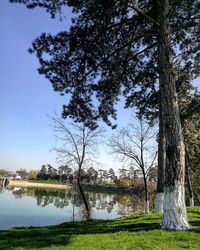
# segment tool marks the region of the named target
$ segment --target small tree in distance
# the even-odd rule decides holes
[[[31,180],[36,180],[37,178],[37,171],[35,170],[30,170],[28,175],[28,179]]]
[[[121,161],[128,165],[130,165],[137,169],[141,170],[143,177],[145,192],[145,212],[149,212],[149,198],[147,180],[152,168],[155,167],[157,157],[157,153],[152,142],[153,138],[155,138],[156,132],[151,129],[142,119],[135,119],[134,123],[128,125],[128,127],[120,129],[117,133],[112,136],[109,141],[109,146],[111,147],[112,153],[116,155]]]
[[[58,160],[68,166],[72,167],[77,173],[76,177],[79,190],[83,199],[84,204],[86,212],[86,219],[90,219],[90,209],[82,188],[81,184],[81,180],[83,168],[88,167],[96,159],[97,147],[96,147],[99,142],[103,132],[103,129],[99,128],[89,128],[84,125],[84,123],[71,123],[66,125],[65,121],[61,118],[56,115],[52,117],[50,117],[52,121],[52,126],[56,134],[56,145],[53,149],[57,154]]]

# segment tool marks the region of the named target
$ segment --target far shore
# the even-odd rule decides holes
[[[91,191],[107,193],[120,194],[124,194],[128,195],[135,194],[135,195],[139,193],[144,192],[144,187],[141,185],[134,186],[130,188],[125,187],[107,186],[103,186],[86,184],[82,184],[82,188],[86,191]],[[17,180],[9,180],[9,182],[8,186],[11,187],[22,187],[27,188],[25,187],[40,188],[59,189],[67,190],[71,189],[74,185],[75,184],[67,184],[55,183],[47,181],[48,182],[43,181],[39,182],[41,181]]]
[[[70,189],[71,187],[70,185],[64,184],[48,183],[37,182],[22,180],[9,180],[9,185],[7,186],[14,187],[34,187],[47,188],[66,189]]]

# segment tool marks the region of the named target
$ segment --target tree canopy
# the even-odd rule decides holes
[[[125,107],[138,106],[142,112],[146,111],[150,117],[154,114],[155,109],[158,109],[158,57],[157,34],[158,30],[157,15],[158,4],[154,1],[132,1],[116,0],[68,1],[60,0],[56,1],[36,0],[29,1],[25,0],[9,0],[13,2],[24,3],[28,8],[43,7],[54,17],[58,14],[62,14],[62,9],[66,4],[71,8],[75,16],[72,20],[70,31],[62,31],[55,35],[43,33],[34,41],[29,51],[36,54],[40,62],[39,73],[45,75],[51,82],[54,89],[62,95],[68,94],[71,100],[63,106],[63,118],[68,116],[78,121],[82,121],[89,125],[93,126],[95,120],[102,118],[108,125],[112,125],[112,119],[117,117],[116,104],[119,100],[119,96],[124,95],[126,102]],[[200,2],[196,0],[172,0],[170,4],[170,23],[172,31],[171,42],[173,46],[174,63],[181,64],[182,69],[181,73],[189,75],[193,79],[199,75],[200,67],[199,37],[200,31]]]
[[[34,0],[9,0],[25,4],[28,8],[43,7],[55,18],[56,13],[62,14],[62,8],[66,5],[70,6],[74,14],[70,31],[62,31],[56,35],[42,33],[33,43],[28,52],[37,54],[40,64],[39,73],[45,75],[50,81],[54,89],[62,95],[68,94],[69,100],[63,107],[63,118],[69,117],[93,129],[96,127],[97,120],[101,119],[109,125],[114,127],[112,119],[116,119],[117,112],[116,105],[120,96],[124,96],[126,101],[125,107],[131,107],[135,105],[146,112],[151,116],[152,107],[157,108],[159,103],[160,118],[163,123],[163,134],[165,138],[165,149],[166,155],[164,192],[165,204],[163,221],[161,226],[165,229],[176,229],[180,230],[189,228],[185,203],[184,177],[185,173],[185,152],[183,134],[180,120],[176,81],[186,74],[192,80],[198,76],[200,71],[200,46],[199,42],[200,26],[200,2],[196,0],[147,0],[134,1],[128,0],[93,0],[89,1],[83,0],[76,1],[72,0],[65,1],[43,0],[38,1]]]

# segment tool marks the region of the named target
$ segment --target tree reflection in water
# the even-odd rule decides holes
[[[31,197],[36,199],[37,205],[43,207],[47,206],[51,204],[57,208],[63,208],[72,215],[71,220],[74,221],[77,215],[80,219],[84,220],[88,220],[88,212],[85,208],[85,204],[82,196],[77,187],[69,190],[63,190],[31,188],[12,188],[12,193],[17,200],[24,197]],[[90,210],[89,213],[90,219],[92,216],[92,209],[99,210],[103,210],[108,212],[106,213],[110,213],[114,210],[117,211],[118,215],[124,215],[143,210],[144,205],[142,200],[140,197],[127,195],[104,193],[97,192],[91,191],[93,192],[84,191],[85,198],[89,205]]]
[[[81,196],[82,201],[83,201],[84,206],[85,207],[80,210],[83,218],[88,221],[89,220],[93,219],[92,218],[92,210],[90,206],[89,198],[88,198],[83,190],[81,183],[80,183],[78,179],[78,188],[79,192],[78,192]]]

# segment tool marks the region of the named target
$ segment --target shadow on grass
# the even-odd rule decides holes
[[[160,225],[161,216],[159,215],[155,216],[154,214],[150,215],[139,214],[139,215],[128,216],[113,220],[94,220],[87,222],[77,222],[65,223],[56,226],[42,227],[15,228],[8,230],[0,231],[0,249],[11,249],[21,247],[26,249],[47,247],[48,249],[52,246],[67,246],[72,241],[71,237],[75,235],[92,234],[100,234],[104,233],[109,234],[122,231],[136,232],[141,231],[147,231],[152,230],[159,229]],[[196,227],[190,231],[200,232],[200,220],[194,220],[191,224]]]
[[[130,218],[126,219],[122,219],[106,221],[102,220],[94,220],[87,222],[78,222],[64,223],[58,226],[40,227],[19,228],[15,228],[8,230],[0,231],[0,249],[11,249],[21,247],[26,249],[46,247],[66,245],[70,243],[70,239],[72,235],[87,234],[92,234],[113,233],[121,231],[129,231],[131,232],[143,230],[151,230],[159,228],[159,223],[154,223],[136,222],[137,218]]]

